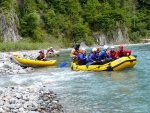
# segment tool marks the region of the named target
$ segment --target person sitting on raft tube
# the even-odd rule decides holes
[[[74,62],[75,60],[76,62],[78,55],[81,51],[79,48],[80,46],[81,45],[77,43],[73,50],[71,51],[70,56],[73,60]]]
[[[131,50],[124,50],[124,49],[123,45],[119,45],[118,48],[119,49],[116,53],[116,58],[122,57],[125,56],[130,56],[131,54]]]
[[[80,49],[83,51],[79,53],[78,56],[78,65],[85,65],[87,62],[86,54],[86,50],[84,48]]]
[[[116,51],[113,49],[116,47],[112,46],[111,45],[111,49],[108,53],[108,54],[112,59],[116,59]]]
[[[93,48],[92,50],[93,51],[89,53],[88,58],[88,62],[91,62],[96,63],[97,58],[98,56],[97,52],[97,48]]]
[[[54,52],[53,47],[50,47],[48,51],[49,52]]]
[[[53,47],[51,47],[47,49],[46,56],[50,55],[48,54],[50,53],[54,56],[55,56],[54,52]]]
[[[44,50],[41,50],[39,51],[40,55],[35,59],[40,60],[45,60]]]
[[[109,46],[105,45],[104,44],[103,49],[98,55],[98,61],[101,65],[102,64],[106,63],[112,60],[110,56],[107,54],[108,47]]]

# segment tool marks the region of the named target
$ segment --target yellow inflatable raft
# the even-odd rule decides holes
[[[41,60],[34,60],[22,58],[20,58],[16,55],[15,55],[13,56],[12,57],[12,61],[13,61],[18,64],[24,67],[38,67],[51,66],[55,64],[56,62],[56,60],[43,61]]]
[[[121,70],[125,68],[130,68],[134,67],[134,66],[136,63],[136,58],[134,56],[130,56],[128,57],[122,57],[120,58],[105,64],[101,65],[89,65],[88,67],[85,65],[77,65],[77,64],[72,62],[71,65],[72,70],[77,71],[83,70],[84,71],[117,71]]]

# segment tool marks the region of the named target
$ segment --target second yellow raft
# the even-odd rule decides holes
[[[12,57],[12,59],[13,61],[18,64],[24,67],[39,67],[52,66],[56,63],[56,60],[43,61],[41,60],[33,60],[29,59],[21,58],[15,55]]]

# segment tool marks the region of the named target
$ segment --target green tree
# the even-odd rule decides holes
[[[74,24],[73,28],[72,26],[71,35],[72,37],[75,42],[79,40],[83,40],[87,38],[89,31],[88,27],[87,26],[82,24],[83,23],[76,23],[78,24]]]
[[[30,13],[26,15],[25,15],[21,21],[21,32],[23,36],[32,36],[34,33],[34,29],[35,31],[38,27],[38,15],[37,17],[36,13]]]

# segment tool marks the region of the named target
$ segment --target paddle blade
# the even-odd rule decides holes
[[[62,68],[66,66],[67,64],[67,62],[64,62],[60,64],[60,68]]]
[[[89,66],[90,65],[94,63],[92,62],[90,62],[86,64],[87,69]]]
[[[55,53],[52,53],[52,56],[55,57],[56,56]]]
[[[56,56],[61,56],[58,54],[56,54]]]

